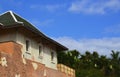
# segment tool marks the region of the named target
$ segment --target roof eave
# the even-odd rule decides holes
[[[13,20],[15,21],[11,24],[8,25],[7,24],[5,25],[5,24],[3,24],[1,22],[0,27],[2,27],[2,28],[14,28],[14,27],[19,27],[22,26],[22,27],[25,27],[27,29],[35,33],[35,34],[38,34],[39,36],[41,36],[44,38],[49,42],[53,43],[58,48],[57,50],[63,50],[64,51],[64,50],[68,50],[69,49],[61,44],[46,36],[46,35],[43,34],[42,32],[39,31],[37,28],[36,29],[35,26],[30,23],[16,14],[11,11],[9,11],[9,14],[11,15]],[[23,20],[20,22],[20,20]],[[26,25],[26,24],[28,24]],[[27,26],[27,25],[29,25]],[[3,14],[4,15],[4,14]],[[29,26],[30,25],[30,26]],[[60,49],[59,49],[60,48]]]
[[[57,51],[63,51],[68,50],[68,48],[62,45],[50,38],[46,36],[41,32],[40,31],[38,32],[30,28],[28,27],[30,26],[24,26],[24,23],[20,22],[18,22],[11,25],[7,26],[2,26],[3,29],[8,28],[13,28],[22,26],[23,27],[35,33],[36,34],[40,35],[38,36],[42,36],[42,37],[56,45],[57,49],[58,47]]]
[[[38,33],[37,31],[33,30],[31,28],[28,28],[29,27],[23,26],[23,27],[25,27],[33,32],[43,37],[44,38],[56,45],[59,46],[58,48],[60,48],[60,51],[68,50],[68,48],[62,45],[59,43],[48,37],[41,32],[39,31]],[[59,50],[59,49],[58,49]],[[62,50],[61,50],[62,49]]]

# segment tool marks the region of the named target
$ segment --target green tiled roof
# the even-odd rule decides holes
[[[36,28],[30,23],[16,14],[14,12],[13,14],[17,20],[19,22],[23,22],[25,24],[23,25],[29,27],[35,31],[40,32],[37,28]]]
[[[10,12],[7,12],[7,13],[0,15],[0,23],[2,23],[4,25],[8,26],[16,23],[12,16],[11,14],[10,16]]]
[[[54,44],[58,46],[64,50],[67,50],[67,48],[55,41],[45,35],[41,32],[34,26],[26,20],[16,14],[11,11],[9,11],[1,15],[0,16],[0,24],[4,24],[2,25],[6,27],[11,27],[12,25],[19,24],[23,24],[24,27],[26,27],[31,30],[38,34],[49,41],[50,41]]]
[[[1,23],[5,26],[9,26],[19,23],[23,24],[22,23],[25,25],[23,26],[29,27],[34,30],[38,31],[39,33],[39,30],[38,30],[30,23],[16,14],[11,11],[9,11],[1,15],[0,16],[0,23]]]

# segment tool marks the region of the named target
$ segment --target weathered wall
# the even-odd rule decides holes
[[[54,48],[54,50],[48,46],[42,44],[42,42],[40,43],[38,43],[33,39],[32,38],[25,35],[14,29],[5,30],[7,29],[3,30],[0,30],[0,42],[13,41],[14,41],[22,45],[22,49],[20,50],[22,50],[22,54],[24,54],[24,56],[28,59],[38,62],[39,62],[46,65],[48,67],[50,67],[54,69],[57,69],[56,65],[57,67],[57,54],[55,50]],[[29,51],[26,51],[26,40],[29,40],[30,42],[30,44]],[[39,45],[42,45],[43,49],[42,47],[42,50],[41,56],[42,58],[39,57]],[[50,52],[53,51],[54,53],[54,59],[55,60],[51,61],[51,56]],[[28,54],[29,53],[31,54]]]
[[[17,43],[21,44],[23,47],[22,46],[22,51],[26,58],[32,60],[45,64],[47,67],[50,67],[54,69],[57,69],[56,65],[57,67],[57,55],[56,51],[47,46],[42,44],[42,42],[40,43],[38,43],[34,40],[29,37],[26,36],[18,32],[17,34],[17,38],[15,39],[17,39]],[[29,51],[27,51],[26,50],[26,45],[25,47],[26,40],[29,40],[30,42],[30,47]],[[42,55],[41,53],[42,58],[39,58],[39,45],[42,45]],[[53,51],[54,53],[54,59],[52,63],[51,61],[51,53],[49,52]],[[28,54],[29,53],[31,53],[29,54]],[[28,52],[27,54],[26,51],[27,53]]]
[[[8,30],[7,29],[5,30],[1,30],[0,28],[0,42],[7,41],[16,41],[16,30],[12,29]]]
[[[12,42],[3,42],[5,43],[0,43],[0,77],[73,77],[75,76],[70,76],[57,70],[56,70],[49,68],[45,67],[45,65],[37,62],[26,59],[24,57],[21,50],[22,46],[19,44]]]
[[[57,69],[57,53],[53,50],[50,48],[46,46],[44,46],[44,51],[43,49],[44,54],[43,58],[43,62],[47,67]],[[54,56],[53,61],[51,59],[51,52],[54,52]]]
[[[42,77],[44,76],[44,72],[45,66],[42,64],[31,61],[23,58],[21,52],[20,47],[21,49],[21,45],[11,42],[6,42],[8,43],[1,43],[0,46],[0,60],[1,58],[0,63],[0,77],[36,77],[40,76],[38,77]]]

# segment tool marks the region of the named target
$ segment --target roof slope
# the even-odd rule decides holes
[[[16,24],[21,24],[28,29],[29,29],[34,32],[38,34],[44,38],[48,40],[46,41],[49,41],[58,46],[61,48],[63,49],[61,50],[67,50],[69,49],[64,46],[53,40],[45,35],[41,32],[34,26],[26,20],[16,14],[11,11],[9,11],[1,15],[0,16],[0,24],[1,24],[5,27],[11,27]]]
[[[4,24],[2,25],[8,25],[6,26],[11,25],[16,23],[16,22],[12,16],[11,14],[12,12],[11,11],[6,13],[5,13],[1,15],[0,16],[0,23]]]

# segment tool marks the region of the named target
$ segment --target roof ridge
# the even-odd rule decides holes
[[[11,15],[15,22],[19,22],[18,21],[14,15],[12,11],[7,11],[10,12]]]
[[[0,16],[5,14],[11,11],[11,10],[4,12],[0,14]]]
[[[30,24],[34,27],[39,30],[35,25],[36,24],[31,23],[30,20],[26,19],[27,18],[21,17],[18,13],[17,15],[14,11],[13,13],[12,11],[13,15],[15,15],[21,18]],[[18,20],[17,22],[20,23],[18,22],[22,23],[24,23]],[[15,18],[17,19],[16,16]]]
[[[19,22],[18,21],[14,15],[14,13],[10,10],[8,11],[7,11],[1,14],[0,15],[1,16],[7,13],[11,13],[10,14],[15,22]]]

